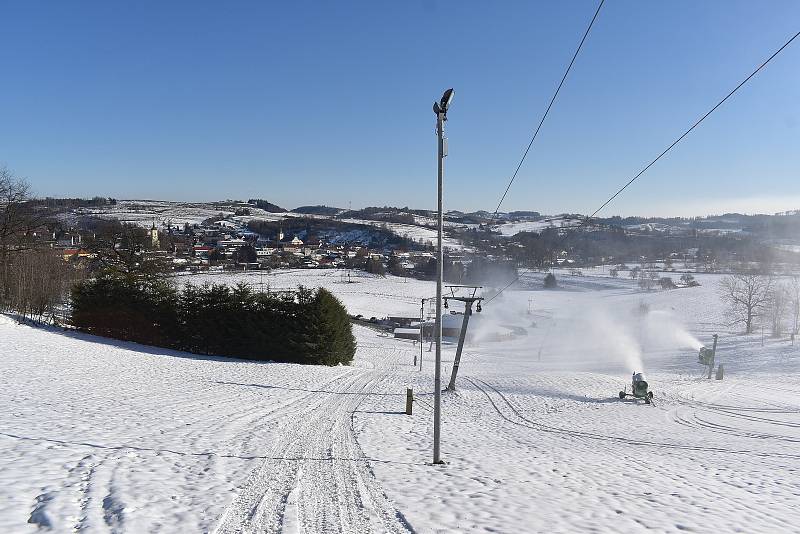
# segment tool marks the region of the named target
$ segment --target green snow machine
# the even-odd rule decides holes
[[[619,392],[619,398],[624,399],[629,396],[636,398],[643,399],[646,404],[652,404],[653,392],[648,390],[648,384],[642,372],[634,372],[632,376],[631,389],[630,393],[627,392],[627,388],[624,390]]]

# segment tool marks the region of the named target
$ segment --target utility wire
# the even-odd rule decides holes
[[[748,76],[707,112],[701,117],[688,129],[654,159],[649,163],[622,187],[618,190],[588,217],[586,217],[582,224],[574,228],[592,224],[591,219],[605,207],[609,204],[628,187],[632,184],[682,140],[701,123],[717,109],[761,70],[800,35],[800,32],[797,32]],[[512,285],[518,281],[523,275],[530,271],[530,268],[517,275],[515,279],[505,286],[493,296],[485,301],[484,305],[488,304]],[[558,243],[557,247],[561,245],[570,236],[568,229],[562,240]]]
[[[629,186],[634,182],[700,124],[761,70],[793,41],[800,35],[799,31],[784,44],[759,66],[712,108],[700,118],[687,130],[646,166],[589,216],[589,219],[593,217],[606,206],[610,203]]]
[[[605,0],[601,0],[569,64],[538,125],[534,132],[533,136],[509,182],[492,216],[492,220],[496,217],[502,204],[525,160],[540,130],[552,107],[572,67],[592,27],[603,5]]]

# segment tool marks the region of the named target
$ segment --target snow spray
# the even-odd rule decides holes
[[[691,334],[686,328],[674,315],[667,311],[661,310],[655,310],[647,313],[644,318],[644,330],[643,334],[646,338],[647,345],[665,349],[675,348],[699,350],[703,345],[698,338]]]

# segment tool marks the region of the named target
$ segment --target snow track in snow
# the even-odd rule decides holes
[[[800,459],[800,454],[796,454],[779,451],[747,450],[670,442],[645,440],[634,437],[618,436],[586,431],[563,428],[545,424],[525,416],[521,412],[519,408],[495,387],[482,380],[478,379],[465,377],[466,380],[472,384],[485,395],[500,416],[508,422],[540,431],[567,435],[568,436],[602,441],[617,442],[624,445],[637,446],[648,446],[663,449],[673,449],[689,451],[717,453],[740,454],[756,457],[771,458]],[[795,442],[799,440],[787,438],[787,441]],[[508,414],[506,408],[512,412],[513,416]]]
[[[380,488],[356,439],[352,424],[352,415],[368,395],[376,390],[385,379],[382,373],[361,370],[335,383],[330,391],[319,392],[300,407],[283,411],[277,436],[266,458],[248,477],[221,518],[214,532],[221,533],[278,531],[289,532],[409,532],[408,526]]]

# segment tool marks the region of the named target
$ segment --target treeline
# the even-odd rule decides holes
[[[362,219],[403,224],[414,225],[416,221],[414,215],[408,207],[401,208],[385,206],[383,207],[368,207],[358,210],[351,210],[340,213],[339,218],[351,218]]]
[[[206,355],[222,355],[255,360],[267,360],[293,363],[335,365],[352,362],[356,346],[348,316],[342,304],[328,291],[299,288],[296,292],[268,293],[255,292],[245,284],[230,287],[223,285],[186,286],[180,291],[164,280],[152,278],[138,279],[110,276],[103,276],[75,285],[72,292],[72,324],[79,330],[96,335]]]
[[[318,215],[330,216],[334,216],[338,214],[344,210],[339,208],[322,205],[314,205],[312,206],[302,206],[292,209],[291,212],[296,213]]]
[[[32,319],[38,321],[51,321],[58,323],[63,321],[69,297],[69,288],[76,282],[84,278],[86,272],[80,266],[64,261],[61,255],[49,249],[35,249],[23,251],[15,255],[9,263],[10,268],[3,277],[3,297],[0,311],[10,311],[25,319]]]
[[[289,211],[283,208],[268,201],[263,199],[249,199],[246,203],[253,205],[258,208],[273,213],[283,213]]]
[[[30,197],[30,187],[26,181],[16,176],[7,167],[0,167],[0,312],[11,312],[22,318],[57,321],[59,312],[63,310],[71,283],[84,276],[80,267],[64,261],[59,253],[53,250],[42,241],[42,236],[50,236],[57,226],[56,222],[48,217],[48,210],[44,209]]]
[[[686,260],[712,265],[717,263],[797,261],[797,256],[787,252],[783,253],[753,236],[740,233],[725,235],[702,235],[692,236],[659,234],[645,235],[627,233],[620,226],[588,230],[563,228],[546,228],[538,232],[521,232],[513,236],[503,237],[476,230],[467,230],[459,233],[458,237],[466,245],[478,251],[495,256],[508,256],[521,266],[532,268],[543,268],[554,265],[559,253],[566,252],[571,258],[579,260],[579,265],[599,264],[603,258],[613,257],[616,262],[639,261],[640,257],[664,259],[674,252],[695,249],[694,255]]]
[[[361,245],[373,248],[392,247],[413,250],[422,247],[409,238],[397,235],[389,230],[376,226],[345,222],[333,219],[319,219],[307,217],[293,217],[278,221],[250,220],[247,226],[249,230],[267,238],[274,239],[279,230],[283,229],[285,237],[290,238],[296,235],[305,241],[316,238],[344,245]]]
[[[38,206],[43,206],[52,209],[70,209],[90,207],[96,207],[115,206],[117,203],[117,199],[109,197],[104,197],[96,196],[90,199],[78,198],[56,198],[48,197],[41,199],[36,199],[29,201]]]

